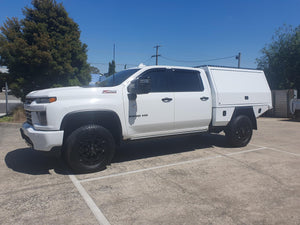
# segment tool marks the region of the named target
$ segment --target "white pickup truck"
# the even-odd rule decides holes
[[[263,71],[255,70],[207,66],[196,68],[165,66],[148,66],[141,68],[135,68],[122,71],[110,77],[101,83],[99,87],[74,87],[58,88],[35,91],[28,94],[24,105],[27,118],[21,129],[22,136],[31,147],[37,150],[48,151],[54,148],[59,147],[66,162],[73,170],[81,172],[90,172],[104,169],[113,157],[116,146],[124,140],[131,140],[203,132],[219,132],[224,131],[231,145],[235,147],[241,147],[247,145],[252,136],[252,130],[257,128],[256,118],[272,107],[271,93]]]

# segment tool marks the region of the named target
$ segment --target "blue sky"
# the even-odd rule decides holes
[[[88,61],[93,65],[99,67],[102,73],[107,72],[107,63],[113,59],[113,44],[116,44],[116,56],[117,70],[123,69],[123,63],[132,66],[142,63],[149,65],[155,64],[155,59],[150,57],[155,54],[154,46],[158,44],[163,46],[158,51],[164,58],[159,58],[159,64],[168,65],[193,66],[207,64],[231,66],[237,66],[237,60],[233,57],[228,59],[216,61],[200,61],[232,56],[242,53],[241,62],[241,67],[256,68],[255,59],[261,56],[260,51],[271,39],[276,29],[285,24],[296,26],[300,25],[300,0],[294,0],[259,0],[195,1],[187,0],[183,1],[175,0],[170,1],[162,0],[142,1],[84,0],[57,0],[62,2],[71,18],[78,23],[81,30],[81,40],[88,45]],[[21,9],[32,4],[30,0],[0,0],[0,26],[9,17],[16,17],[23,18]],[[200,60],[194,63],[170,61],[165,58],[186,61]]]

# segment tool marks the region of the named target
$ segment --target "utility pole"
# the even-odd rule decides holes
[[[115,43],[113,46],[113,59],[115,62]]]
[[[239,52],[237,56],[236,55],[236,59],[238,60],[238,68],[240,68],[241,57],[241,53]]]
[[[114,42],[113,49],[113,60],[112,65],[113,63],[113,61],[115,65],[116,65],[115,60],[115,44]],[[116,66],[115,66],[114,70],[115,70],[113,74],[113,85],[115,82],[115,73],[116,69],[115,71]]]
[[[6,105],[6,115],[8,115],[8,86],[6,81],[5,84],[5,91]]]
[[[156,55],[152,55],[151,58],[156,57],[156,65],[158,65],[158,56],[162,56],[158,54],[158,48],[162,46],[158,45],[157,45],[153,47],[156,48]]]

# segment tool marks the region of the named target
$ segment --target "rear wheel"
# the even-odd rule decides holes
[[[247,145],[250,141],[252,136],[252,130],[253,132],[251,120],[247,116],[243,115],[240,115],[233,119],[230,123],[225,131],[226,135],[231,146],[236,147],[243,147]]]
[[[64,158],[68,165],[76,172],[90,172],[99,171],[105,169],[110,162],[114,155],[115,151],[115,145],[114,140],[110,132],[105,128],[101,126],[97,125],[87,125],[77,129],[71,133],[69,137],[67,138],[65,147],[63,153]]]

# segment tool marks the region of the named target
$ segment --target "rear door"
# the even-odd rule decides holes
[[[175,104],[174,113],[174,122],[175,130],[180,130],[183,132],[198,130],[206,130],[208,127],[211,120],[212,109],[212,105],[210,89],[207,82],[204,82],[203,83],[203,78],[206,81],[204,71],[202,75],[198,70],[173,69],[170,76],[171,78],[171,89],[174,93]]]

